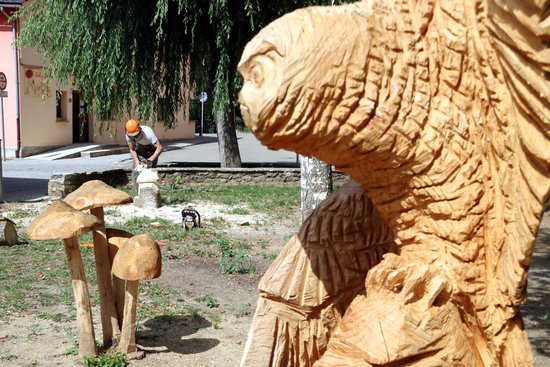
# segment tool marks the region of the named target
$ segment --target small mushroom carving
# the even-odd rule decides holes
[[[104,346],[116,345],[118,339],[120,335],[120,331],[111,281],[109,254],[104,222],[104,206],[120,205],[132,202],[132,198],[123,191],[114,188],[99,180],[92,180],[84,183],[78,189],[67,195],[64,201],[73,207],[78,210],[85,210],[90,209],[90,213],[95,216],[101,221],[101,225],[93,231],[94,251],[96,266],[98,291],[100,297],[101,319]]]
[[[75,209],[61,200],[56,200],[46,210],[32,221],[25,231],[30,238],[36,240],[63,239],[72,282],[72,286],[76,304],[79,335],[79,356],[88,357],[96,354],[95,334],[93,324],[88,289],[77,236],[92,230],[102,223],[96,216],[83,213]]]
[[[150,235],[144,234],[140,234],[128,239],[119,249],[113,261],[112,273],[119,278],[126,280],[126,288],[122,331],[120,341],[117,347],[119,351],[127,354],[129,359],[133,359],[141,357],[143,353],[138,351],[135,341],[136,314],[139,280],[153,279],[158,278],[161,274],[162,266],[160,248]]]
[[[133,237],[133,234],[123,230],[111,228],[106,228],[106,233],[108,242],[108,246],[110,262],[112,264],[115,256],[119,249],[129,238]],[[119,327],[122,328],[124,307],[125,280],[119,278],[113,274],[112,281],[112,287],[114,295],[116,309]]]

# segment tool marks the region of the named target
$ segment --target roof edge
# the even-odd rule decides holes
[[[27,0],[2,0],[4,1],[0,1],[0,7],[11,8],[19,8],[23,6],[23,3]]]

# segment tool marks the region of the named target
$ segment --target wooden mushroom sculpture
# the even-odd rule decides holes
[[[120,247],[114,259],[112,270],[113,274],[119,278],[126,280],[126,288],[122,331],[120,341],[116,349],[127,354],[129,359],[134,359],[140,357],[135,340],[136,316],[137,299],[139,280],[154,279],[161,275],[162,266],[160,248],[150,235],[142,234],[131,238]]]
[[[108,243],[109,257],[112,265],[119,248],[130,238],[133,237],[133,234],[123,230],[111,228],[106,228],[106,232]],[[124,307],[125,280],[119,278],[113,274],[112,279],[112,285],[119,327],[122,328]]]
[[[53,202],[44,212],[34,219],[26,229],[26,233],[32,240],[63,239],[71,277],[77,312],[77,319],[79,334],[79,356],[86,357],[96,354],[95,335],[93,325],[88,289],[77,236],[92,230],[101,224],[100,220],[93,215],[82,213],[59,199]]]
[[[109,260],[108,247],[104,223],[104,206],[127,204],[132,202],[132,198],[123,191],[114,188],[99,180],[94,180],[83,183],[78,189],[66,196],[64,200],[66,202],[77,210],[85,210],[90,209],[90,213],[95,216],[101,221],[101,225],[93,231],[94,251],[96,266],[98,291],[100,296],[101,320],[104,346],[108,347],[117,343],[120,333],[119,323],[117,317],[116,309],[112,287],[110,270],[111,264]]]

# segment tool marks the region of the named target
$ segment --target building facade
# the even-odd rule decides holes
[[[82,142],[126,144],[124,136],[124,123],[127,118],[117,121],[99,121],[90,116],[82,115],[83,102],[78,92],[69,86],[60,87],[53,81],[46,90],[44,83],[44,64],[42,58],[31,48],[16,49],[15,44],[20,26],[20,20],[10,21],[9,16],[24,4],[24,0],[0,0],[0,71],[6,75],[8,96],[2,99],[4,123],[1,127],[2,153],[9,157],[25,157],[70,144]],[[187,105],[178,112],[175,128],[166,130],[162,121],[156,122],[153,127],[160,139],[167,140],[190,139],[195,137],[195,121],[189,121],[189,109]]]

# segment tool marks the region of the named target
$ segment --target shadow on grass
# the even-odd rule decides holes
[[[217,339],[209,338],[184,338],[191,335],[204,328],[210,327],[212,324],[204,318],[191,315],[161,315],[148,320],[141,324],[142,328],[138,334],[138,343],[147,354],[172,352],[180,354],[198,354],[209,350],[217,346],[221,342]]]

